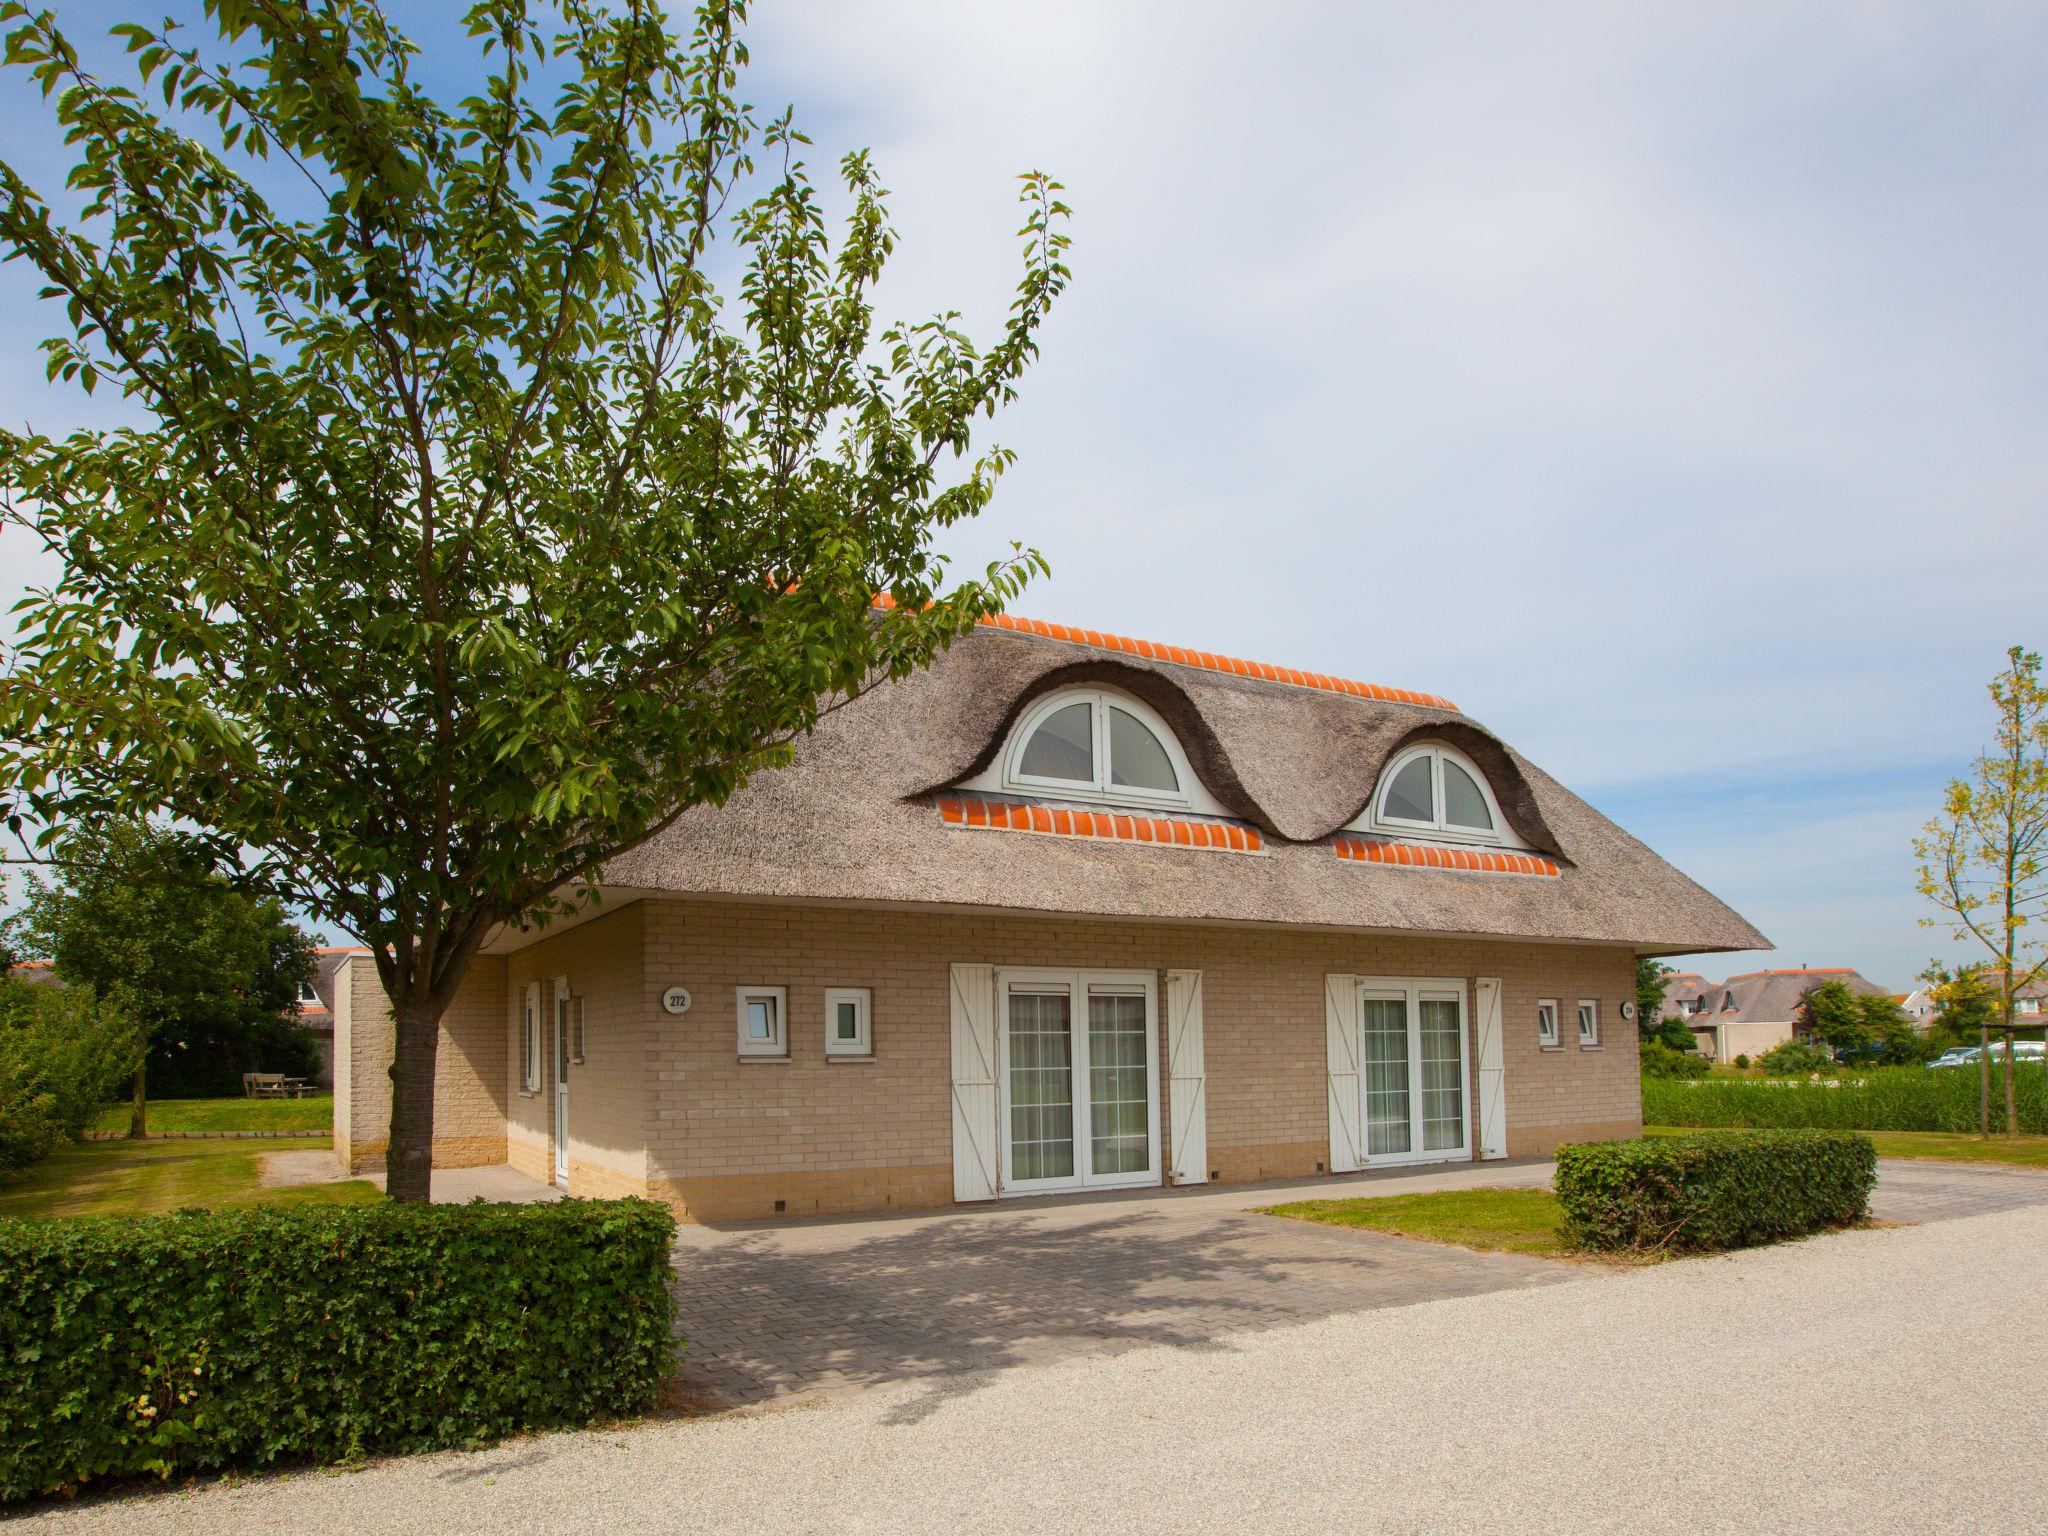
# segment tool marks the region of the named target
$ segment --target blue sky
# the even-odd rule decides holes
[[[1022,456],[991,511],[948,548],[977,565],[1022,539],[1053,563],[1020,612],[1447,694],[1755,921],[1779,945],[1769,964],[1850,964],[1900,989],[1945,941],[1919,927],[1909,839],[1989,733],[1984,684],[2013,642],[2040,648],[2048,535],[2048,201],[2048,11],[2033,6],[1756,5],[1527,7],[843,4],[758,5],[747,96],[768,109],[793,101],[824,162],[857,145],[874,149],[903,240],[883,304],[906,316],[957,307],[987,333],[1015,283],[1013,175],[1042,165],[1070,189],[1076,282],[1044,335],[1045,355],[994,435]],[[117,411],[46,387],[33,343],[51,327],[20,267],[0,268],[0,418],[54,431]],[[33,93],[0,76],[0,145],[31,170],[58,164]],[[0,583],[33,569],[18,548],[0,548]],[[91,32],[122,7],[65,6]],[[1706,959],[1716,973],[1765,957]]]

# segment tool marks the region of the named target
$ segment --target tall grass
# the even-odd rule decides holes
[[[1979,1078],[1975,1067],[1937,1070],[1918,1067],[1871,1068],[1823,1082],[1721,1078],[1694,1080],[1644,1078],[1642,1088],[1644,1121],[1649,1124],[1694,1127],[1816,1128],[1974,1133],[1979,1129]],[[2044,1067],[2023,1064],[2016,1068],[2020,1131],[2048,1134],[2048,1107],[2044,1102]],[[1991,1130],[2006,1132],[2002,1067],[1994,1064]]]

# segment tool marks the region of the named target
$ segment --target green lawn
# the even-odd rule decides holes
[[[292,1138],[262,1141],[98,1141],[66,1146],[16,1179],[0,1182],[0,1218],[160,1214],[191,1206],[223,1208],[260,1204],[327,1204],[367,1202],[382,1198],[373,1184],[360,1180],[266,1190],[257,1184],[259,1159],[273,1152],[327,1147],[326,1138]]]
[[[2048,1168],[2048,1136],[2029,1135],[1980,1137],[1942,1132],[1864,1131],[1874,1141],[1879,1157],[1992,1162],[2024,1166]],[[1645,1126],[1644,1135],[1653,1137],[1698,1134],[1715,1134],[1715,1130],[1686,1127]]]
[[[1382,1197],[1301,1201],[1266,1208],[1264,1213],[1327,1224],[1369,1229],[1412,1238],[1483,1250],[1504,1251],[1547,1257],[1563,1257],[1573,1254],[1559,1233],[1561,1210],[1553,1193],[1540,1189],[1476,1188]]]
[[[155,1101],[148,1104],[146,1123],[149,1132],[200,1131],[226,1131],[230,1130],[328,1132],[332,1123],[332,1095],[324,1093],[300,1099],[252,1099],[243,1097]],[[96,1130],[125,1132],[130,1122],[130,1108],[125,1103],[104,1108],[94,1126]]]

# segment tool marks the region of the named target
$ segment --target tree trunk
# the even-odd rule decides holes
[[[131,1118],[128,1136],[132,1139],[143,1138],[146,1134],[146,1059],[137,1063],[132,1079],[131,1098]],[[146,1054],[147,1043],[145,1038],[144,1049]]]
[[[392,1115],[386,1155],[386,1194],[400,1202],[426,1203],[430,1197],[433,1154],[434,1094],[441,1008],[429,1000],[410,1000],[394,1006],[394,1052],[390,1075],[392,1082]]]

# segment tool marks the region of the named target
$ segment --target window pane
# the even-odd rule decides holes
[[[1424,998],[1420,1004],[1421,1066],[1424,1151],[1457,1149],[1463,1142],[1463,1082],[1458,1004],[1449,1000]]]
[[[1431,779],[1432,758],[1425,753],[1410,760],[1396,775],[1388,787],[1383,800],[1381,813],[1384,817],[1430,823],[1435,820]]]
[[[837,1037],[842,1041],[855,1041],[858,1037],[858,1007],[853,1001],[841,1001],[836,1005],[837,1025]]]
[[[1410,1099],[1407,1011],[1404,1000],[1367,998],[1363,1003],[1363,1032],[1368,1156],[1405,1153],[1411,1150]]]
[[[754,998],[747,1001],[749,1039],[760,1041],[769,1041],[775,1038],[774,998]]]
[[[1493,823],[1483,793],[1466,770],[1446,757],[1442,762],[1445,803],[1445,821],[1450,825],[1492,831]]]
[[[1019,764],[1021,773],[1035,777],[1091,782],[1095,777],[1092,742],[1092,705],[1087,702],[1078,702],[1056,710],[1038,727],[1027,744]]]
[[[1595,1009],[1589,1005],[1581,1005],[1578,1011],[1578,1022],[1579,1036],[1582,1041],[1592,1041],[1596,1038],[1597,1030]]]
[[[1179,791],[1179,785],[1169,756],[1163,745],[1149,728],[1125,710],[1112,705],[1109,709],[1111,784],[1172,793]]]
[[[1018,1180],[1073,1177],[1073,1137],[1071,1000],[1063,993],[1012,993],[1009,997],[1009,1096],[1010,1100],[1009,1177]]]
[[[1144,1172],[1150,1162],[1144,997],[1119,995],[1089,997],[1089,1083],[1092,1172],[1103,1175]]]

